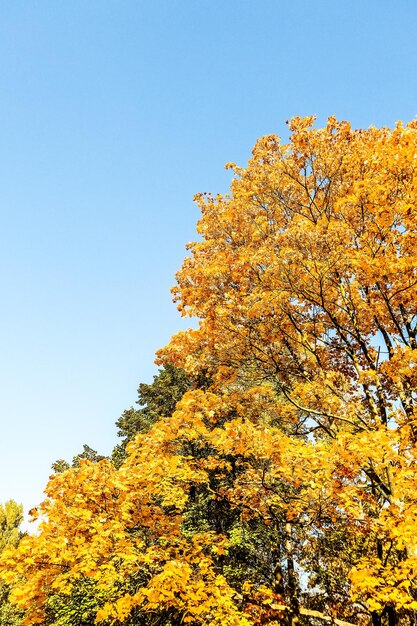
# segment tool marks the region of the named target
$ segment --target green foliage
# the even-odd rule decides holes
[[[21,535],[19,531],[19,527],[23,519],[23,508],[14,501],[9,499],[4,505],[0,505],[0,554],[8,546],[16,547],[18,545]],[[19,626],[22,622],[23,613],[9,602],[9,586],[2,583],[0,585],[0,626]]]
[[[190,381],[186,374],[183,370],[173,365],[169,364],[164,368],[159,370],[158,374],[153,377],[153,382],[150,384],[141,383],[138,388],[138,399],[136,403],[142,408],[137,409],[131,408],[125,411],[116,423],[119,429],[118,435],[123,438],[124,443],[132,440],[136,434],[146,432],[152,427],[152,425],[162,417],[168,417],[174,412],[176,404],[190,387]]]
[[[2,552],[6,546],[11,545],[16,546],[20,540],[19,527],[23,520],[23,510],[22,505],[18,505],[15,501],[9,500],[4,505],[0,505],[0,552]]]
[[[5,585],[1,584],[0,587],[0,626],[20,626],[22,623],[23,613],[8,601],[9,591]]]
[[[124,411],[116,423],[118,429],[118,436],[122,438],[122,442],[113,449],[112,459],[116,467],[120,466],[126,457],[126,445],[139,433],[147,433],[160,418],[170,416],[174,411],[177,403],[191,386],[190,380],[184,370],[168,363],[167,366],[160,369],[153,379],[151,384],[141,383],[138,388],[138,399],[136,403],[140,408],[136,409],[132,407]]]
[[[67,470],[71,467],[79,467],[81,460],[87,460],[93,462],[97,462],[106,458],[105,456],[98,454],[98,452],[86,444],[83,444],[83,452],[80,453],[74,456],[71,465],[66,461],[62,459],[56,461],[52,464],[52,468],[55,473],[60,473]]]
[[[97,611],[103,603],[104,591],[99,592],[96,587],[95,581],[85,577],[78,580],[72,589],[70,594],[57,593],[49,597],[47,601],[46,622],[49,626],[93,626],[95,623],[95,618]]]

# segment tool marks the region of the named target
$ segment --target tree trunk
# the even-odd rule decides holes
[[[381,617],[379,614],[374,611],[373,611],[371,615],[372,617],[372,626],[382,626],[382,622]]]
[[[288,586],[289,604],[290,609],[289,614],[289,626],[296,626],[299,622],[299,617],[300,613],[299,608],[299,604],[297,592],[297,583],[294,563],[293,550],[292,530],[291,523],[287,522],[285,526],[285,545],[287,561]]]
[[[385,609],[388,619],[388,626],[398,626],[399,622],[398,616],[397,612],[395,608],[391,606],[387,606]]]

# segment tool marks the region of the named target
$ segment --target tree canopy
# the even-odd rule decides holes
[[[198,328],[178,333],[157,356],[169,375],[165,382],[177,391],[148,394],[149,410],[119,420],[129,442],[120,462],[84,460],[51,478],[46,491],[47,498],[33,514],[41,517],[39,532],[2,553],[2,578],[13,586],[12,598],[27,611],[27,624],[44,623],[50,598],[58,593],[64,598],[87,583],[94,591],[94,605],[89,618],[107,624],[256,626],[263,624],[314,625],[322,623],[386,626],[417,624],[417,475],[415,470],[417,426],[416,392],[417,372],[417,123],[357,131],[331,117],[324,128],[315,129],[314,118],[293,118],[288,144],[273,135],[259,139],[246,169],[229,164],[235,175],[228,195],[197,195],[202,214],[198,227],[200,240],[189,245],[190,254],[178,274],[174,295],[181,313],[199,319]]]

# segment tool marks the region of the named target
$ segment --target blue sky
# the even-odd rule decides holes
[[[257,137],[271,133],[286,135],[285,120],[294,115],[316,114],[320,123],[333,114],[359,127],[394,124],[398,119],[409,120],[417,115],[417,5],[414,0],[311,1],[261,0],[99,0],[60,2],[49,0],[0,1],[0,283],[1,287],[0,326],[1,353],[0,364],[0,502],[12,497],[29,507],[40,501],[54,459],[73,457],[85,443],[107,454],[116,442],[115,419],[136,400],[137,384],[152,380],[154,352],[187,323],[179,317],[168,293],[185,253],[185,243],[193,239],[198,214],[191,198],[199,191],[225,192],[231,177],[222,167],[227,160],[245,164]]]

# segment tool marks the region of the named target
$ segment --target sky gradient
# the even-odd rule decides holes
[[[316,114],[321,125],[330,114],[350,121],[354,127],[394,125],[397,120],[411,120],[417,115],[417,4],[413,1],[348,1],[224,0],[99,0],[60,2],[51,0],[0,2],[0,214],[1,218],[0,397],[0,502],[11,497],[29,507],[40,501],[54,459],[74,457],[86,443],[106,455],[116,443],[116,418],[135,401],[138,382],[152,381],[154,352],[189,322],[180,319],[169,292],[185,253],[185,244],[194,238],[198,213],[191,198],[200,191],[225,192],[232,176],[222,168],[228,160],[244,165],[258,136],[273,133],[286,137],[286,120],[295,115]]]

